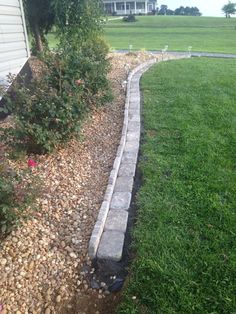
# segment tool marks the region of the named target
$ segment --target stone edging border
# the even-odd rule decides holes
[[[124,114],[124,120],[121,138],[113,165],[108,182],[108,184],[90,240],[88,252],[89,257],[93,259],[97,257],[117,261],[121,260],[124,241],[124,235],[126,231],[128,216],[128,211],[130,204],[134,177],[139,149],[140,133],[140,100],[139,81],[142,74],[152,66],[157,60],[156,58],[148,61],[140,65],[130,72],[127,82],[127,90]],[[133,169],[130,176],[121,177],[120,183],[117,181],[121,163],[123,162],[127,169],[123,169],[123,172],[127,171],[129,166],[131,165]],[[110,216],[114,215],[121,214],[122,225],[120,225],[120,216],[114,217],[109,217],[110,221],[110,225],[104,230],[109,213]],[[112,242],[111,245],[106,245],[107,241]],[[118,227],[114,226],[118,224]]]

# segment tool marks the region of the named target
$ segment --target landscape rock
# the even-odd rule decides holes
[[[92,111],[88,119],[83,122],[79,139],[73,139],[67,144],[61,147],[57,147],[51,155],[29,156],[37,161],[38,167],[33,170],[38,177],[43,186],[43,190],[33,205],[27,209],[30,219],[22,219],[11,235],[1,240],[0,261],[1,280],[0,285],[0,300],[2,304],[7,304],[6,313],[28,313],[61,314],[61,307],[64,301],[68,306],[72,306],[71,313],[76,313],[84,309],[73,310],[75,304],[70,302],[80,291],[81,297],[89,295],[94,300],[96,291],[90,292],[87,284],[82,282],[80,271],[84,264],[89,264],[87,253],[88,243],[105,193],[110,171],[113,166],[123,127],[123,115],[125,104],[125,93],[121,83],[127,79],[124,64],[129,63],[132,68],[151,57],[144,54],[130,56],[114,54],[110,55],[113,68],[109,76],[115,100],[103,107],[99,107]],[[26,160],[10,161],[13,171],[28,170]],[[40,64],[35,58],[31,60],[33,75],[37,75]],[[1,127],[12,126],[14,122],[11,118],[1,123]],[[128,162],[133,163],[137,156],[126,155],[124,159]],[[90,275],[91,266],[87,271],[82,272],[85,276]],[[105,295],[99,294],[102,301]],[[128,195],[128,204],[132,195]],[[33,208],[39,209],[34,212]],[[62,292],[61,287],[65,287]]]
[[[109,291],[113,293],[113,292],[117,292],[121,290],[123,286],[124,282],[124,279],[120,278],[117,278],[108,288]]]

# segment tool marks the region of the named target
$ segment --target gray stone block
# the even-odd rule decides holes
[[[127,135],[127,140],[128,142],[133,141],[139,141],[140,139],[140,132],[128,132]]]
[[[128,132],[140,132],[140,122],[129,122],[128,127]]]
[[[95,225],[90,239],[88,252],[90,257],[93,258],[95,258],[97,250],[99,245],[100,239],[101,238],[104,227],[104,223],[100,222],[102,221],[97,221]]]
[[[120,167],[118,175],[119,176],[125,177],[123,176],[133,177],[135,176],[136,164],[132,163],[134,164],[122,163],[120,166]]]
[[[140,98],[140,93],[138,89],[130,91],[130,98],[136,98],[136,97]]]
[[[115,184],[116,179],[117,175],[117,172],[113,169],[110,173],[109,179],[108,180],[108,184],[111,185]]]
[[[120,161],[121,157],[116,157],[113,164],[113,170],[117,171],[117,173],[120,165],[121,159]]]
[[[104,196],[104,201],[110,202],[111,200],[114,188],[113,185],[108,185]]]
[[[128,128],[127,123],[124,123],[123,126],[122,131],[122,135],[125,135],[127,132],[127,126]]]
[[[124,119],[128,116],[129,112],[128,108],[127,110],[126,108],[124,111]]]
[[[136,165],[137,159],[138,154],[133,152],[124,152],[122,158],[122,163],[135,163]]]
[[[124,233],[126,232],[127,225],[128,219],[128,212],[123,210],[115,210],[117,211],[111,210],[108,215],[107,218],[105,226],[105,230],[116,231],[118,231]]]
[[[140,122],[140,114],[130,114],[128,120],[130,122]]]
[[[131,101],[130,99],[129,108],[132,109],[139,110],[140,108],[140,100],[138,99],[132,99]]]
[[[129,109],[129,112],[128,117],[131,117],[133,115],[140,115],[140,110],[138,109]]]
[[[110,209],[115,210],[128,210],[130,206],[131,198],[131,193],[129,192],[114,192],[112,198],[110,206]]]
[[[135,101],[133,102],[138,101],[139,103],[140,99],[140,93],[131,93],[129,94],[130,98],[130,101]]]
[[[136,90],[138,89],[139,91],[139,80],[134,80],[136,81],[132,80],[131,85],[131,91]]]
[[[124,147],[123,143],[119,145],[117,150],[116,157],[121,158],[121,157],[123,153],[123,149]]]
[[[124,177],[119,177],[117,178],[114,190],[114,192],[132,192],[133,186],[133,181],[134,181],[133,177],[130,177],[126,176]]]
[[[131,97],[133,96],[137,96],[140,95],[139,90],[139,86],[133,86],[131,83],[130,93]]]
[[[128,141],[128,143],[127,141],[124,149],[124,152],[134,152],[138,153],[139,149],[139,141]]]
[[[102,236],[99,246],[97,254],[98,259],[106,259],[118,262],[119,261],[121,260],[122,256],[124,241],[124,234],[120,232],[114,231],[105,231]]]
[[[109,211],[109,207],[110,203],[107,201],[103,201],[102,205],[101,205],[97,219],[97,221],[99,221],[105,224],[106,219]]]

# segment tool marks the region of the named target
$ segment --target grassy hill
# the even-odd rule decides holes
[[[133,45],[133,49],[138,50],[144,48],[148,50],[158,50],[163,49],[165,45],[169,45],[169,50],[182,51],[186,51],[188,46],[192,46],[194,51],[236,53],[236,18],[226,19],[227,18],[201,17],[160,16],[137,16],[137,22],[131,23],[123,22],[122,19],[118,20],[113,20],[106,23],[105,30],[106,38],[113,49],[128,49],[129,45]]]

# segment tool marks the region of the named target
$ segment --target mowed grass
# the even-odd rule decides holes
[[[134,236],[136,256],[131,268],[131,273],[119,312],[123,314],[141,313],[154,314],[176,313],[185,314],[199,313],[230,314],[236,313],[236,142],[236,61],[213,59],[189,59],[162,63],[155,66],[143,77],[141,86],[144,96],[143,118],[144,132],[144,139],[141,149],[140,169],[143,177],[143,183],[137,198],[138,212]]]
[[[213,52],[236,53],[236,18],[226,19],[227,18],[201,17],[160,16],[137,16],[137,22],[133,23],[129,23],[118,20],[109,21],[105,27],[105,35],[108,42],[113,49],[128,49],[131,44],[136,51],[144,48],[148,50],[158,50],[163,49],[165,45],[169,45],[169,50],[176,51],[187,51],[189,46],[192,46],[193,51],[208,52]]]

